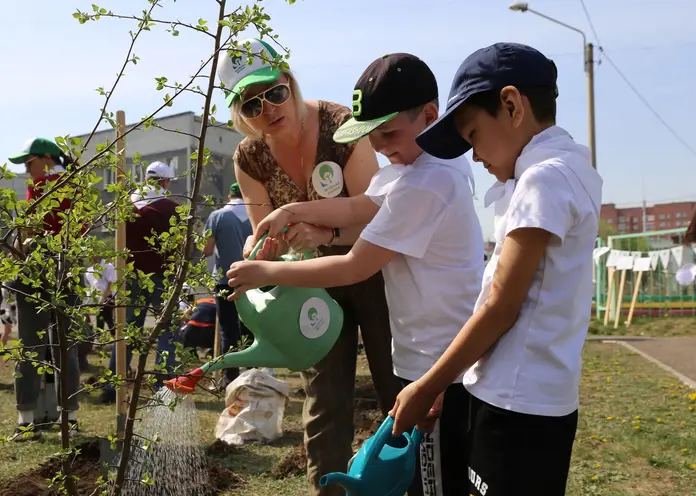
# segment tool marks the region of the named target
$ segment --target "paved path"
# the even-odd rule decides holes
[[[679,337],[659,338],[614,336],[590,336],[587,341],[608,341],[617,342],[625,347],[634,351],[674,375],[682,382],[691,388],[696,389],[696,337]]]

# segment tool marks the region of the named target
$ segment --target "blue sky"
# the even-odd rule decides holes
[[[580,143],[587,143],[587,101],[581,36],[532,14],[508,11],[509,0],[300,0],[290,7],[282,0],[263,1],[279,40],[293,52],[289,62],[299,78],[305,97],[349,104],[354,83],[372,59],[392,51],[412,52],[427,61],[437,76],[444,105],[452,76],[463,59],[474,50],[498,41],[513,41],[531,44],[556,61],[559,71],[559,121]],[[0,155],[3,159],[19,149],[27,138],[38,135],[48,137],[89,132],[96,122],[103,99],[93,89],[112,85],[129,44],[128,31],[134,27],[132,22],[105,18],[82,26],[71,16],[75,9],[90,10],[91,1],[24,0],[20,2],[3,2],[3,47],[0,57],[4,75],[0,84],[0,105],[5,117],[0,125]],[[691,86],[696,79],[694,20],[696,16],[696,2],[685,0],[585,0],[598,35],[607,54],[668,124],[695,150],[693,118],[696,108]],[[598,167],[604,179],[603,201],[625,204],[696,199],[690,172],[694,170],[696,154],[685,147],[658,121],[605,59],[596,68],[596,123]],[[142,36],[135,49],[140,64],[128,67],[126,76],[112,99],[110,110],[124,109],[129,123],[142,117],[160,105],[162,94],[155,91],[154,77],[163,76],[182,82],[212,50],[209,37],[184,31],[176,39],[159,28]],[[529,3],[531,8],[584,30],[591,42],[595,40],[579,0],[537,0]],[[167,2],[156,13],[157,17],[182,20],[213,19],[218,4],[211,0]],[[477,205],[485,236],[491,234],[492,213],[481,206],[484,193],[494,180],[479,164],[473,164],[477,185]],[[112,0],[98,5],[122,14],[136,14],[148,6],[144,0]],[[183,97],[167,112],[200,111],[201,99],[193,95]],[[217,108],[224,109],[224,97],[216,96]]]

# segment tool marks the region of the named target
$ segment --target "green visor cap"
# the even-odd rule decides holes
[[[383,124],[391,120],[398,115],[399,112],[395,112],[386,116],[370,120],[363,121],[359,121],[354,118],[352,118],[347,121],[336,130],[333,136],[334,143],[348,143],[356,141],[364,137]]]
[[[29,140],[26,142],[22,151],[8,158],[11,163],[16,164],[20,164],[25,163],[30,156],[38,156],[49,155],[55,157],[60,157],[63,152],[57,144],[50,140],[43,138],[35,138]]]

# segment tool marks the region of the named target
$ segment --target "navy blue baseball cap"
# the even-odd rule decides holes
[[[460,66],[454,78],[449,94],[446,109],[440,118],[423,131],[416,139],[417,144],[426,152],[441,159],[451,159],[461,156],[472,148],[471,144],[462,138],[455,127],[454,112],[472,96],[486,91],[499,90],[506,86],[527,87],[547,87],[554,88],[557,96],[557,70],[554,62],[532,47],[523,44],[502,42],[480,49],[468,56]]]

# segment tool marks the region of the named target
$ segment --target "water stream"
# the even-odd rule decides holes
[[[167,388],[162,388],[140,413],[141,421],[136,425],[135,432],[139,437],[134,436],[130,460],[126,477],[128,481],[124,487],[123,496],[205,496],[210,493],[205,453],[199,439],[195,403],[191,397],[179,397]]]

